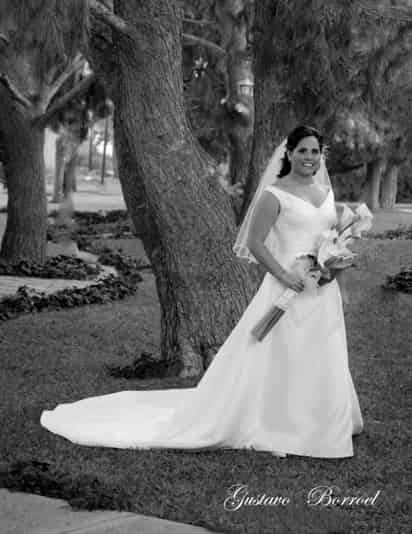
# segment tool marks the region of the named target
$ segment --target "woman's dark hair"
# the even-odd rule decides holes
[[[287,139],[286,149],[289,151],[293,151],[297,146],[301,140],[307,137],[314,137],[318,140],[321,151],[323,148],[323,137],[320,132],[316,129],[312,127],[304,126],[299,126],[292,131],[289,135]],[[291,170],[291,165],[288,157],[285,151],[285,154],[282,160],[282,166],[280,171],[277,178],[281,178],[289,174]]]

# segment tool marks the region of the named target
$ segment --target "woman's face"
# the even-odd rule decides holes
[[[293,151],[288,151],[288,157],[292,168],[292,172],[298,175],[310,177],[314,175],[319,170],[321,158],[321,152],[318,139],[314,136],[310,136],[302,139],[298,144]]]

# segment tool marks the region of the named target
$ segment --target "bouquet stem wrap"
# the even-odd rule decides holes
[[[298,293],[291,289],[286,289],[282,294],[279,299],[276,303],[263,317],[255,326],[252,331],[252,335],[259,341],[262,341],[268,333],[279,320],[285,312],[287,308],[292,300]]]

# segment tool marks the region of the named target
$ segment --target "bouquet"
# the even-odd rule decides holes
[[[305,281],[305,291],[314,291],[335,279],[337,273],[353,265],[355,254],[347,247],[353,240],[361,237],[362,232],[367,231],[371,228],[373,216],[365,204],[361,204],[354,212],[345,205],[342,212],[339,223],[322,233],[319,237],[313,252],[297,255],[291,269],[295,273],[303,277]],[[293,299],[298,293],[289,288],[285,290],[275,304],[264,316],[252,330],[252,334],[258,341],[262,341],[267,334],[279,320],[285,312]]]

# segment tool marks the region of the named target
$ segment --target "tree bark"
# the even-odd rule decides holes
[[[219,29],[221,36],[221,46],[226,50],[226,54],[219,60],[218,68],[224,76],[226,89],[226,105],[225,129],[230,143],[230,171],[231,185],[246,183],[249,170],[254,122],[253,79],[252,57],[248,49],[249,44],[248,37],[253,21],[253,11],[247,1],[226,0],[222,2],[216,2],[214,7]],[[242,214],[242,199],[232,199],[237,224],[239,224]]]
[[[74,135],[69,132],[62,132],[56,140],[56,156],[55,177],[53,202],[58,203],[62,202],[63,199],[67,199],[69,195],[77,190],[76,173],[78,161],[78,150],[80,146],[80,141],[74,133]]]
[[[7,261],[15,262],[25,259],[38,262],[44,262],[46,255],[47,205],[45,178],[44,157],[43,153],[45,133],[43,127],[39,125],[33,125],[31,120],[12,103],[10,97],[4,89],[0,87],[0,142],[4,159],[4,163],[8,194],[8,212],[6,229],[3,237],[0,256]]]
[[[246,57],[241,57],[239,53],[233,60],[228,62],[228,73],[230,82],[229,87],[230,87],[229,100],[226,105],[227,112],[226,125],[226,130],[231,143],[230,166],[231,185],[239,184],[246,185],[249,170],[253,135],[254,119],[253,86],[248,86],[240,87],[242,81],[244,83],[247,81],[253,84],[253,77],[251,64],[251,60]],[[232,200],[236,217],[236,224],[239,225],[242,217],[242,201]],[[251,92],[247,94],[242,93],[246,89]]]
[[[245,186],[243,203],[241,213],[242,220],[259,183],[262,174],[275,148],[284,138],[288,134],[289,130],[297,124],[295,112],[296,102],[294,102],[292,94],[285,95],[286,89],[281,83],[278,69],[282,67],[277,61],[273,51],[275,47],[271,23],[276,15],[277,0],[261,0],[255,3],[254,50],[254,67],[255,83],[254,88],[255,120],[252,148],[252,153],[248,179]]]
[[[127,34],[115,33],[115,44],[118,56],[118,81],[115,96],[115,138],[121,184],[127,206],[153,267],[161,309],[161,357],[170,363],[170,373],[185,376],[200,374],[211,360],[243,312],[259,281],[258,277],[235,258],[232,249],[236,231],[228,198],[222,192],[215,176],[214,164],[201,148],[190,131],[184,110],[181,53],[181,15],[175,1],[159,0],[152,2],[116,0],[115,12],[124,18],[134,30]]]
[[[377,159],[367,164],[367,183],[364,191],[362,197],[363,199],[371,210],[377,210],[380,206],[380,189],[382,174],[386,165],[386,160],[382,158],[383,159]]]
[[[60,135],[56,138],[55,145],[55,173],[54,184],[53,203],[60,203],[63,198],[63,187],[65,168],[65,153],[64,140],[62,135]]]
[[[89,131],[89,143],[88,162],[88,171],[90,172],[93,170],[94,166],[94,154],[93,135],[93,127],[92,125]]]
[[[72,151],[68,160],[65,164],[65,168],[63,184],[63,196],[66,200],[72,193],[77,191],[77,179],[76,172],[79,159],[78,152],[79,144],[77,148]]]
[[[396,199],[397,195],[398,181],[399,172],[400,168],[398,164],[394,163],[389,163],[383,177],[381,192],[381,206],[387,209],[391,209],[395,207]]]

